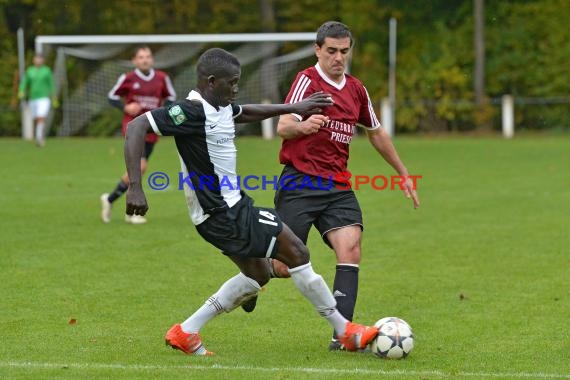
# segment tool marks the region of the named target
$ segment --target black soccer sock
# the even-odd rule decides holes
[[[124,193],[126,192],[128,188],[128,184],[126,184],[121,180],[120,180],[113,192],[109,194],[108,199],[109,202],[112,203]]]
[[[356,265],[341,264],[336,266],[336,272],[333,289],[333,295],[337,303],[337,309],[344,317],[350,321],[352,321],[358,292],[358,277],[359,267]],[[336,332],[333,332],[333,338],[336,338]]]

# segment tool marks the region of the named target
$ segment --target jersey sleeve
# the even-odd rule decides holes
[[[176,101],[176,93],[171,81],[170,77],[166,74],[164,74],[164,84],[165,84],[162,95],[163,99],[171,103]]]
[[[168,136],[185,136],[203,134],[205,122],[206,118],[202,103],[195,101],[184,100],[172,104],[168,106],[157,108],[151,111],[147,111],[145,114],[149,121],[154,132],[159,135]]]
[[[242,109],[241,105],[238,105],[233,103],[231,104],[232,108],[232,115],[233,119],[234,119],[238,117],[242,114]]]
[[[361,86],[359,93],[360,107],[358,123],[367,129],[372,130],[376,129],[381,127],[381,124],[376,115],[374,109],[372,102],[365,87]]]
[[[126,74],[122,74],[109,92],[108,95],[109,100],[120,100],[121,97],[126,96],[128,92],[128,88],[126,78],[127,80],[127,76]]]
[[[303,72],[299,72],[286,98],[285,103],[291,104],[296,103],[304,99],[314,93],[315,89],[311,86],[312,82],[311,78]],[[300,121],[304,118],[300,115],[295,113],[290,114],[294,116]]]
[[[50,92],[50,96],[56,96],[56,90],[54,78],[52,70],[49,68],[48,67],[49,79],[49,84]]]

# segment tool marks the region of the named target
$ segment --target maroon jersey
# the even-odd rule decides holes
[[[125,104],[136,102],[142,106],[141,114],[159,107],[163,105],[164,99],[172,102],[176,100],[176,94],[170,79],[166,73],[160,70],[151,69],[147,76],[138,69],[132,71],[122,75],[118,78],[117,82],[108,94],[109,99],[116,100],[124,98]],[[134,119],[138,115],[132,116],[125,113],[122,120],[122,127],[123,135],[125,135],[127,123]],[[149,133],[146,137],[147,142],[155,143],[158,139],[157,135],[153,133]]]
[[[347,165],[349,154],[349,145],[355,132],[356,123],[368,129],[374,129],[382,127],[375,114],[370,98],[363,84],[353,76],[345,74],[342,82],[338,84],[329,79],[317,63],[314,67],[308,68],[298,73],[286,99],[286,103],[293,103],[298,102],[316,92],[321,91],[332,94],[334,105],[323,109],[323,114],[329,117],[329,121],[325,126],[321,127],[317,133],[283,141],[279,157],[281,163],[292,166],[302,173],[324,177],[333,176],[338,173],[347,171]],[[301,115],[295,115],[301,121]]]

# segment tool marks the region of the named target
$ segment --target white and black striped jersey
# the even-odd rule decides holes
[[[174,136],[182,167],[179,185],[183,185],[192,222],[197,225],[203,222],[212,214],[235,205],[241,198],[236,169],[235,125],[234,119],[240,115],[242,111],[241,105],[231,104],[218,110],[207,102],[197,91],[191,91],[186,99],[145,113],[155,133],[159,135]]]

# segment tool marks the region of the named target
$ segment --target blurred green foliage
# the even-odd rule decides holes
[[[33,54],[34,38],[38,35],[254,33],[261,32],[264,24],[276,32],[313,32],[322,22],[333,19],[350,25],[356,40],[351,72],[363,81],[378,111],[381,99],[388,96],[388,22],[391,17],[398,19],[397,72],[397,127],[399,131],[459,131],[475,129],[480,121],[491,120],[495,128],[500,127],[500,111],[497,101],[504,94],[512,94],[523,103],[540,103],[540,99],[563,99],[560,105],[549,105],[516,107],[516,124],[528,128],[568,128],[568,114],[570,87],[566,66],[570,60],[570,32],[565,19],[570,12],[570,2],[565,0],[527,0],[487,1],[485,5],[485,83],[488,105],[476,109],[473,102],[474,36],[473,2],[462,0],[356,0],[350,1],[332,0],[238,0],[214,2],[203,0],[128,0],[124,1],[38,0],[0,0],[0,67],[4,75],[0,77],[0,135],[19,135],[19,109],[15,100],[15,86],[18,70],[16,31],[21,25],[25,31],[28,65]],[[117,114],[100,116],[85,134],[112,134],[109,121]],[[261,3],[272,7],[275,20],[262,20]],[[74,71],[76,83],[89,75],[88,69]]]

